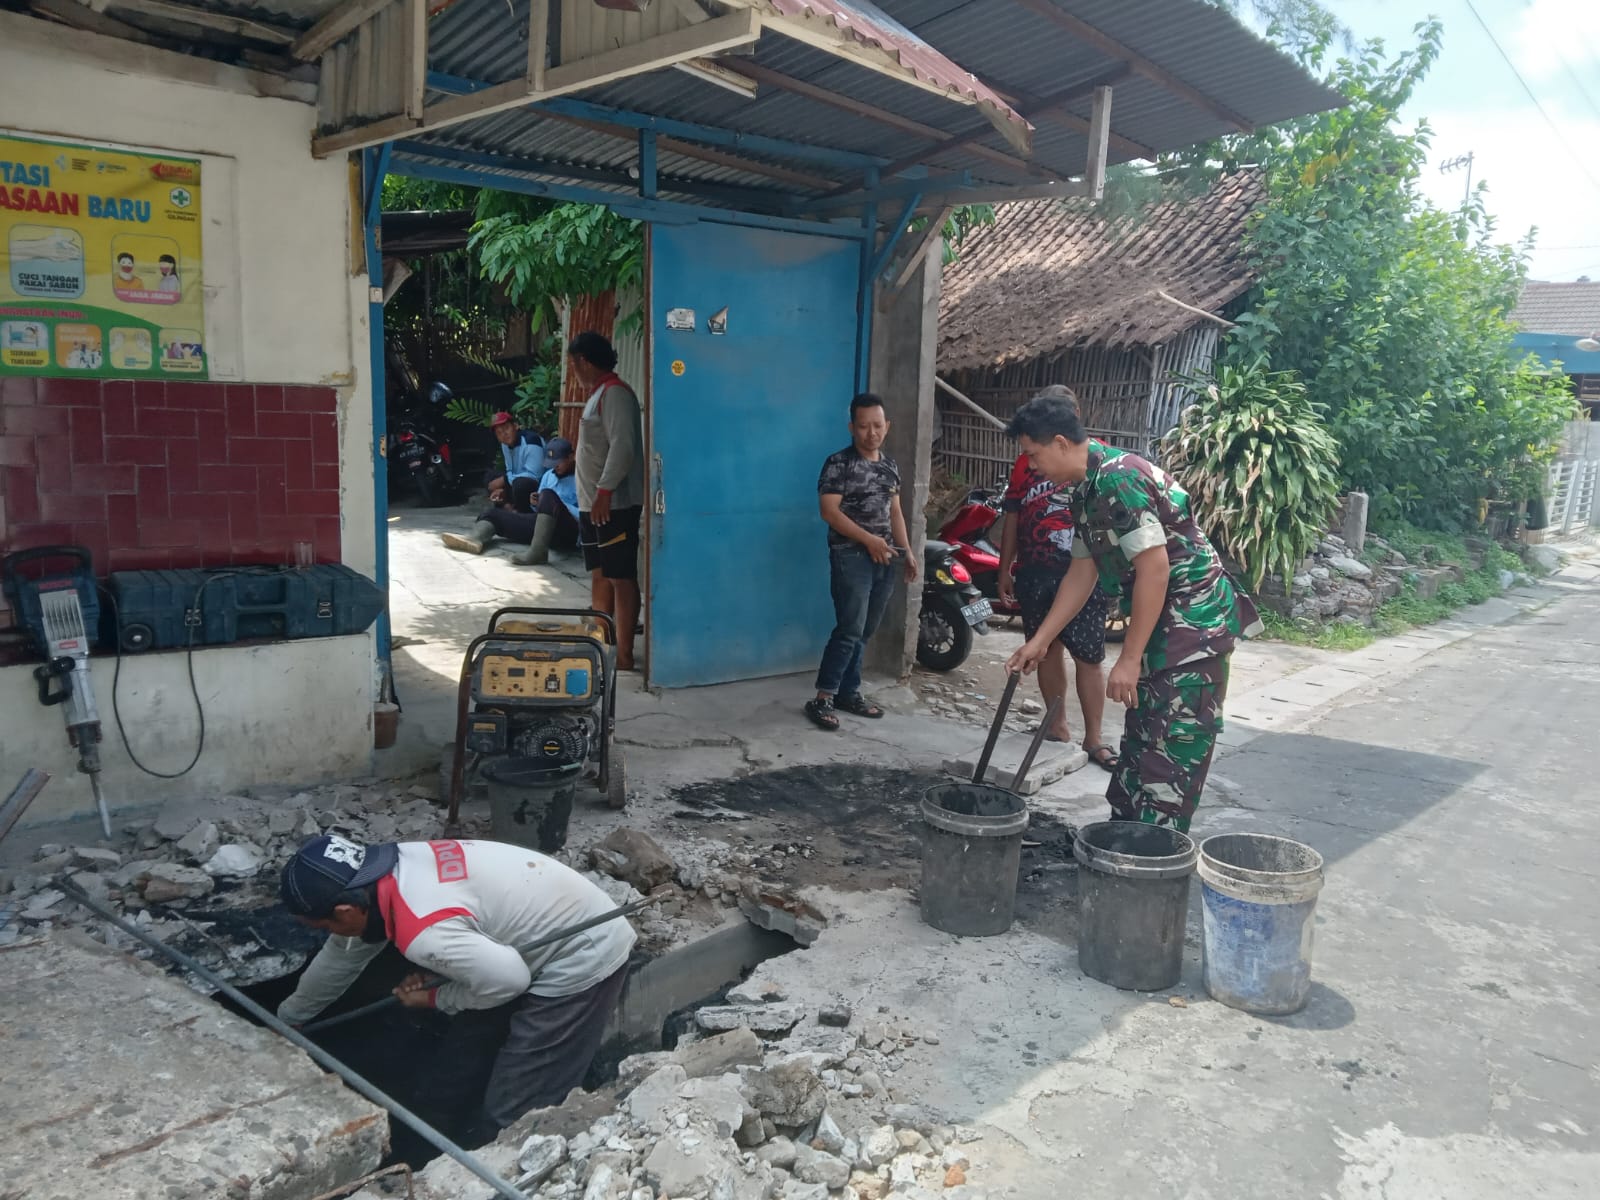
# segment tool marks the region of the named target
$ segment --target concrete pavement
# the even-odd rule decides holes
[[[1261,1020],[1208,1001],[1200,985],[1197,887],[1180,999],[1116,992],[1077,971],[1075,873],[1001,939],[954,939],[922,925],[909,892],[812,890],[833,920],[814,948],[768,962],[758,973],[804,1004],[844,997],[865,1017],[929,1034],[890,1082],[898,1099],[924,1102],[987,1130],[973,1157],[990,1194],[1231,1200],[1292,1195],[1357,1200],[1590,1196],[1599,1166],[1600,1055],[1589,1007],[1600,973],[1593,953],[1595,876],[1583,797],[1593,786],[1592,713],[1600,710],[1600,571],[1580,561],[1554,579],[1460,614],[1455,620],[1344,655],[1264,644],[1240,649],[1226,737],[1195,832],[1254,830],[1298,837],[1326,855],[1328,882],[1319,905],[1313,1002],[1294,1018]],[[795,711],[809,681],[800,677],[652,695],[632,686],[621,701],[636,802],[626,819],[682,851],[697,836],[656,801],[686,783],[792,766],[851,761],[924,768],[977,735],[976,727],[929,719],[912,694],[884,685],[891,715],[842,737],[810,729]],[[581,596],[580,578],[432,551],[432,531],[403,538],[409,561],[471,575],[490,590],[426,602],[427,645],[407,645],[408,722],[429,679],[452,680],[461,648],[494,605],[520,595]],[[1104,773],[1089,769],[1030,797],[1035,812],[1076,823],[1104,816]],[[574,845],[614,825],[616,816],[591,805],[574,815]],[[421,724],[428,744],[449,736],[436,719]],[[1006,652],[1004,634],[979,643],[985,655]]]
[[[989,1130],[975,1155],[976,1175],[1019,1197],[1169,1197],[1208,1200],[1301,1196],[1359,1200],[1500,1200],[1503,1196],[1591,1197],[1600,1174],[1600,1054],[1592,1001],[1600,981],[1592,840],[1595,711],[1600,711],[1600,593],[1568,574],[1554,603],[1357,684],[1283,728],[1261,731],[1219,759],[1225,794],[1209,794],[1195,833],[1249,830],[1295,836],[1327,856],[1327,884],[1318,905],[1313,1000],[1303,1013],[1284,1019],[1258,1019],[1208,1000],[1199,982],[1198,904],[1192,906],[1180,1008],[1161,995],[1124,994],[1085,978],[1076,968],[1076,905],[1064,904],[997,939],[953,939],[922,926],[908,897],[833,895],[834,925],[811,952],[770,961],[758,973],[804,1003],[841,994],[878,1019],[938,1037],[911,1054],[891,1087]]]

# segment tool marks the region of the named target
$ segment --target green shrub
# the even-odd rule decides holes
[[[1305,387],[1292,373],[1271,371],[1262,357],[1245,364],[1219,364],[1212,381],[1185,379],[1201,396],[1162,442],[1161,460],[1190,496],[1195,517],[1212,538],[1243,568],[1250,586],[1258,589],[1268,573],[1288,581],[1298,564],[1319,542],[1339,501],[1337,449]]]

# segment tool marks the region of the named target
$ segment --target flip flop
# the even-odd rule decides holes
[[[1109,745],[1100,744],[1091,747],[1087,745],[1083,747],[1090,761],[1109,773],[1115,773],[1119,767],[1118,755]]]

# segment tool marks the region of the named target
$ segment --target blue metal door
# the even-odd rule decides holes
[[[825,457],[848,443],[848,404],[854,389],[860,247],[854,240],[697,222],[650,228],[651,495],[649,585],[649,677],[654,686],[681,687],[798,672],[815,667],[832,622],[824,528],[817,510],[816,479]]]

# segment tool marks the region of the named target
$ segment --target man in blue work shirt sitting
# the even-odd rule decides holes
[[[580,528],[577,485],[575,473],[576,460],[574,447],[567,439],[555,437],[546,445],[545,470],[541,478],[535,510],[536,522],[527,549],[514,555],[512,560],[519,565],[542,565],[547,563],[551,547],[569,551],[578,545]]]
[[[550,549],[572,550],[578,546],[579,530],[574,448],[566,438],[554,437],[545,445],[541,462],[543,468],[532,513],[523,513],[504,507],[492,507],[480,514],[470,535],[443,534],[442,541],[448,548],[479,555],[497,535],[511,542],[527,543],[527,548],[512,557],[520,565],[541,565],[547,563]]]
[[[505,468],[503,474],[491,476],[487,482],[490,501],[498,507],[508,507],[519,513],[527,514],[533,512],[533,501],[539,490],[539,483],[545,471],[543,439],[533,432],[521,429],[512,413],[503,411],[495,414],[490,423],[501,450]]]

